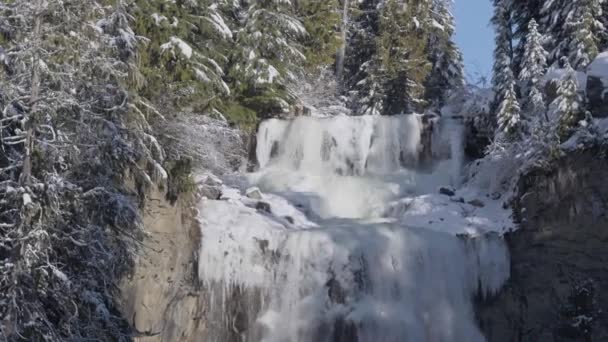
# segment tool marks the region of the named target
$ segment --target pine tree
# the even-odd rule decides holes
[[[494,14],[491,20],[496,32],[495,37],[494,61],[492,82],[493,88],[496,94],[500,94],[503,86],[508,80],[507,78],[509,71],[512,75],[512,66],[511,62],[513,57],[511,25],[511,19],[510,12],[507,6],[508,0],[498,0],[494,9]]]
[[[512,68],[512,58],[513,54],[512,47],[512,35],[510,23],[511,18],[506,0],[498,0],[494,9],[495,12],[492,21],[496,31],[495,40],[494,61],[492,79],[492,86],[495,96],[493,108],[497,108],[499,104],[504,100],[508,85],[512,82],[513,73]]]
[[[505,85],[502,92],[502,100],[499,105],[497,112],[498,134],[499,136],[503,135],[507,137],[507,139],[515,139],[519,137],[521,126],[520,108],[515,91],[515,82],[511,73],[510,79]]]
[[[496,30],[496,47],[494,53],[493,87],[495,95],[494,104],[498,126],[497,134],[500,136],[505,135],[509,138],[517,137],[520,127],[520,109],[515,89],[516,85],[511,62],[513,53],[512,48],[511,13],[508,7],[509,1],[505,0],[498,0],[495,7],[495,13],[492,20]]]
[[[387,0],[381,9],[380,26],[380,34],[377,45],[377,56],[383,78],[386,95],[384,108],[387,114],[395,114],[420,111],[424,108],[425,103],[424,94],[424,82],[428,75],[431,66],[427,59],[426,48],[427,41],[426,37],[428,26],[425,25],[429,11],[429,2],[421,1],[413,3],[407,3],[402,0]]]
[[[348,93],[352,111],[357,114],[369,113],[380,114],[382,105],[382,86],[376,74],[379,67],[375,58],[377,51],[376,39],[379,32],[379,14],[377,9],[381,1],[377,0],[365,0],[360,2],[351,1],[351,20],[348,27],[344,71],[344,76],[341,81],[343,90]]]
[[[601,21],[603,0],[547,0],[541,10],[542,18],[541,23],[543,27],[542,31],[548,35],[547,45],[549,53],[549,64],[555,64],[563,57],[568,57],[575,70],[582,70],[597,54],[599,41],[603,34],[604,27]]]
[[[237,45],[238,51],[233,57],[235,63],[231,71],[231,76],[236,86],[246,98],[246,105],[261,115],[269,115],[287,112],[292,98],[286,88],[286,84],[296,79],[296,75],[301,71],[306,58],[302,51],[301,41],[307,34],[305,26],[295,16],[294,8],[290,1],[274,0],[254,0],[247,6],[242,8],[239,15],[243,26],[237,36]]]
[[[542,19],[541,10],[546,0],[512,0],[511,2],[513,27],[513,38],[518,44],[514,47],[513,66],[514,73],[517,75],[521,72],[520,66],[521,68],[525,48],[526,40],[529,30],[529,23],[533,20],[538,23]],[[545,37],[542,37],[541,45],[545,43]]]
[[[2,329],[3,337],[9,340],[76,340],[84,337],[102,340],[127,340],[130,334],[125,321],[116,315],[117,309],[111,296],[116,282],[132,265],[135,241],[142,236],[137,206],[132,197],[143,199],[156,174],[163,179],[166,174],[161,166],[162,152],[147,126],[145,105],[131,98],[129,86],[137,76],[134,63],[137,46],[141,40],[129,27],[129,16],[120,0],[113,8],[94,1],[40,0],[17,0],[0,5],[0,16],[8,19],[9,35],[4,36],[9,57],[1,71],[0,83],[3,90],[0,96],[0,156],[0,289],[0,319],[10,330]],[[127,196],[122,180],[125,174],[130,174],[141,196]]]
[[[341,30],[342,20],[342,10],[339,0],[315,1],[317,0],[301,0],[295,3],[297,16],[302,21],[307,33],[303,40],[303,51],[306,57],[306,64],[313,72],[315,68],[331,66],[333,63],[337,52],[342,44]]]
[[[557,133],[561,141],[565,141],[569,137],[579,121],[582,119],[582,101],[578,92],[576,71],[565,61],[565,65],[566,73],[564,77],[560,82],[556,99],[550,104],[550,112],[552,120],[557,121]]]
[[[578,0],[573,15],[567,17],[566,27],[569,31],[570,42],[568,46],[570,62],[575,70],[584,70],[593,60],[599,53],[599,49],[600,37],[603,33],[604,27],[600,19],[601,11],[601,0]]]
[[[229,59],[229,54],[235,45],[231,24],[226,15],[235,9],[230,3],[220,0],[181,1],[175,2],[138,0],[133,7],[133,12],[137,20],[135,24],[136,34],[149,39],[146,49],[142,49],[139,58],[144,81],[137,90],[141,95],[167,107],[190,108],[201,113],[210,113],[222,107],[229,99],[232,91],[225,80]]]
[[[546,71],[546,52],[542,46],[542,37],[538,31],[538,25],[533,18],[529,23],[525,46],[522,60],[521,69],[519,76],[525,100],[524,108],[533,118],[537,118],[545,112],[545,105],[542,91],[540,89],[540,82]]]
[[[428,50],[429,60],[432,64],[431,71],[425,85],[426,89],[425,99],[441,107],[451,92],[460,90],[464,85],[463,57],[459,49],[453,41],[454,27],[454,19],[450,11],[451,0],[434,0],[432,3],[429,26]]]

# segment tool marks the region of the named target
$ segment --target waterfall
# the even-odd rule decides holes
[[[233,184],[261,187],[262,197],[249,198],[237,189],[225,186],[223,201],[203,201],[200,207],[202,231],[199,276],[214,298],[210,318],[223,322],[222,329],[238,331],[239,340],[276,342],[317,341],[326,342],[369,341],[485,341],[474,320],[472,299],[476,294],[490,295],[498,291],[509,275],[508,252],[501,237],[495,233],[490,213],[436,193],[440,185],[459,185],[462,165],[462,128],[455,120],[441,125],[433,140],[436,161],[430,170],[422,170],[419,164],[423,126],[421,116],[413,114],[394,116],[340,116],[325,118],[300,117],[292,120],[267,119],[259,127],[257,145],[259,171],[246,175]],[[226,340],[224,333],[216,333],[209,340]],[[244,307],[231,315],[236,300]]]

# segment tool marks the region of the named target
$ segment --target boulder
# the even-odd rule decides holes
[[[442,187],[439,189],[439,193],[443,195],[445,195],[451,197],[455,195],[455,191],[452,189],[446,187]]]
[[[603,118],[608,117],[608,87],[605,86],[603,81],[599,78],[594,76],[589,76],[587,83],[587,89],[586,89],[588,101],[589,109],[594,117],[599,118]]]
[[[471,205],[476,207],[481,208],[485,207],[485,203],[478,199],[476,199],[466,202]]]
[[[205,197],[212,200],[217,200],[221,198],[222,192],[220,187],[203,184],[203,185],[199,187],[199,194],[201,197]]]
[[[263,202],[261,201],[257,203],[255,208],[260,211],[265,212],[271,214],[271,207],[269,203]]]

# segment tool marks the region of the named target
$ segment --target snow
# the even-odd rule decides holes
[[[559,81],[563,79],[567,76],[568,70],[563,68],[550,67],[544,77],[541,83],[543,85],[553,81]],[[584,92],[586,88],[587,80],[587,74],[580,71],[576,71],[577,89],[582,92]]]
[[[193,51],[191,47],[185,42],[179,38],[177,37],[171,37],[169,42],[166,43],[161,45],[161,50],[163,51],[177,47],[180,51],[182,55],[188,59],[192,58],[193,52]]]
[[[223,19],[217,12],[213,11],[210,14],[209,18],[206,18],[213,26],[217,32],[221,34],[224,38],[229,39],[227,38],[232,38],[232,32]]]
[[[608,50],[598,55],[596,59],[588,66],[587,70],[587,74],[590,76],[599,78],[603,82],[604,86],[608,88]]]
[[[307,340],[329,341],[319,336],[319,327],[345,322],[356,326],[358,338],[367,341],[484,341],[473,316],[472,299],[477,293],[488,297],[498,291],[509,276],[509,258],[506,246],[500,234],[513,226],[509,213],[498,196],[490,196],[492,187],[472,182],[462,183],[462,128],[456,120],[440,123],[433,139],[435,160],[431,168],[422,168],[417,156],[421,149],[422,119],[416,114],[387,117],[373,116],[312,118],[302,117],[289,121],[272,119],[263,122],[258,130],[257,153],[260,169],[254,173],[225,176],[219,200],[202,199],[199,206],[202,239],[199,260],[199,277],[215,298],[222,298],[222,305],[227,305],[232,288],[259,289],[261,305],[254,314],[262,341]],[[440,186],[453,186],[456,195],[450,197],[437,192]],[[477,167],[477,175],[489,178],[493,169]]]
[[[154,21],[156,26],[158,26],[164,21],[168,20],[168,18],[166,16],[158,14],[159,13],[153,13],[151,16]]]
[[[23,205],[26,206],[32,203],[32,199],[30,195],[27,193],[25,193],[22,195]]]
[[[197,68],[194,68],[195,74],[197,79],[201,81],[206,83],[210,83],[211,81],[211,80],[204,72]]]

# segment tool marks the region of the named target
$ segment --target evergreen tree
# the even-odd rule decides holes
[[[204,113],[211,113],[218,109],[224,109],[223,105],[229,100],[232,91],[225,81],[230,52],[234,46],[232,28],[227,13],[236,10],[230,3],[220,0],[180,1],[175,2],[138,0],[134,5],[132,11],[137,20],[135,24],[136,34],[148,38],[148,43],[139,56],[140,67],[144,80],[138,89],[139,94],[167,108],[187,108]]]
[[[460,90],[464,85],[463,57],[460,51],[452,39],[454,32],[454,19],[450,11],[451,0],[434,0],[432,3],[429,26],[428,50],[429,60],[432,64],[431,71],[425,85],[426,89],[425,99],[441,107],[451,92]]]
[[[348,94],[351,101],[351,108],[355,114],[369,113],[381,114],[382,100],[380,79],[375,74],[379,68],[375,59],[377,49],[376,40],[379,33],[379,14],[377,9],[381,1],[377,0],[364,0],[359,3],[354,1],[350,2],[352,5],[350,18],[352,18],[348,26],[345,62],[344,69],[344,76],[341,81],[342,87]]]
[[[550,112],[552,120],[557,121],[557,133],[561,141],[565,140],[569,137],[579,121],[582,119],[583,111],[581,98],[578,91],[576,71],[570,66],[568,62],[564,62],[565,64],[566,73],[564,77],[560,82],[556,99],[550,104]]]
[[[163,154],[146,122],[147,106],[131,97],[129,87],[137,77],[134,61],[139,40],[129,26],[129,16],[120,0],[113,8],[94,1],[58,0],[18,0],[0,5],[0,17],[9,18],[4,24],[9,34],[3,35],[8,53],[0,79],[3,91],[0,97],[0,199],[0,319],[3,323],[2,336],[9,341],[26,340],[78,340],[84,338],[121,341],[130,338],[130,331],[125,321],[118,315],[112,295],[115,284],[132,266],[135,241],[142,237],[137,205],[131,198],[144,199],[146,190],[157,175],[163,181],[166,174],[161,166]],[[124,179],[125,174],[129,174],[139,193],[128,196]]]
[[[492,85],[497,96],[505,83],[508,71],[511,71],[512,66],[511,62],[513,57],[512,42],[511,21],[510,12],[507,6],[508,0],[497,0],[494,10],[494,14],[491,21],[496,31],[495,36],[494,62],[493,69]]]
[[[232,79],[244,100],[246,106],[252,109],[261,115],[269,115],[283,113],[289,111],[289,103],[294,100],[287,90],[286,84],[295,79],[306,59],[302,51],[301,41],[307,34],[305,27],[295,16],[294,8],[289,1],[275,0],[253,0],[246,7],[242,7],[239,14],[243,27],[237,35],[237,46],[238,51],[233,57],[235,63],[232,68],[231,75]]]
[[[496,31],[495,38],[494,63],[493,67],[492,86],[495,94],[494,107],[498,107],[498,104],[503,101],[504,97],[509,85],[513,81],[512,60],[513,55],[512,46],[512,35],[510,22],[511,18],[507,0],[498,0],[494,9],[495,12],[492,21]]]
[[[519,132],[520,124],[520,107],[517,99],[515,78],[512,69],[511,61],[513,53],[512,48],[511,14],[508,0],[498,0],[495,7],[495,13],[492,20],[496,30],[496,47],[494,53],[493,87],[495,95],[494,104],[498,126],[497,134],[500,136],[505,135],[509,138],[515,138]]]
[[[301,0],[295,3],[297,16],[301,19],[307,33],[303,40],[303,50],[306,57],[306,63],[309,68],[327,67],[333,64],[336,58],[336,54],[342,44],[342,38],[340,33],[342,22],[342,9],[339,0],[329,0],[325,1],[309,0]]]
[[[564,57],[568,57],[575,69],[582,70],[596,56],[599,49],[598,45],[603,35],[604,27],[601,20],[603,0],[547,0],[541,10],[543,30],[548,36],[547,44],[549,53],[549,64],[554,64]]]
[[[578,0],[573,15],[567,17],[566,28],[568,29],[570,40],[568,47],[570,63],[577,70],[582,70],[593,61],[593,60],[599,53],[599,48],[600,38],[604,33],[604,26],[600,20],[600,16],[602,12],[601,5],[601,0]]]
[[[498,136],[504,136],[508,139],[515,139],[519,137],[521,126],[520,107],[516,96],[515,87],[515,82],[512,73],[509,77],[507,74],[507,79],[509,79],[504,86],[502,90],[502,100],[499,104],[497,112]]]
[[[514,47],[513,64],[514,73],[517,75],[521,72],[522,61],[525,50],[526,41],[526,37],[528,34],[530,21],[534,20],[538,24],[542,18],[541,14],[541,10],[546,0],[511,0],[513,31],[513,38],[518,44]],[[545,44],[545,37],[541,37],[541,44]]]
[[[525,100],[524,108],[533,118],[537,118],[545,112],[545,106],[543,94],[540,88],[540,82],[546,71],[546,52],[541,44],[542,37],[538,31],[538,25],[533,18],[529,23],[524,52],[522,60],[521,69],[519,76]]]
[[[427,17],[429,13],[429,3],[425,1],[407,2],[403,0],[386,0],[381,10],[380,25],[380,34],[377,45],[377,56],[381,74],[384,80],[383,88],[386,94],[384,109],[387,114],[422,111],[426,102],[424,98],[424,83],[428,75],[431,66],[428,61],[426,52],[427,40]]]

